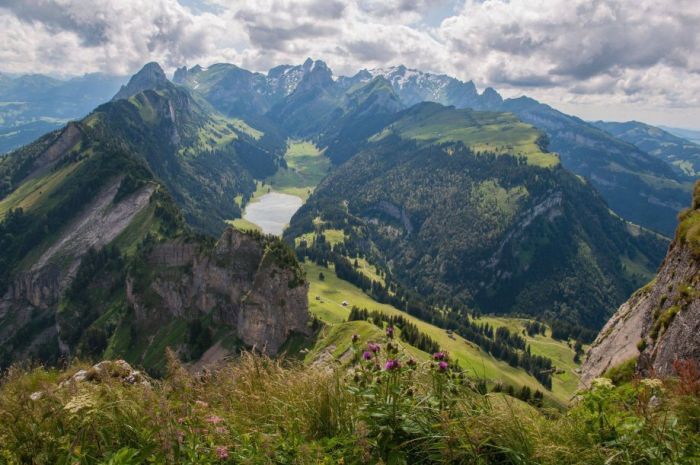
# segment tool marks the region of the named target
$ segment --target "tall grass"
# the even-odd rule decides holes
[[[166,378],[147,385],[128,385],[118,376],[58,386],[84,365],[78,364],[66,370],[11,368],[0,383],[0,464],[137,464],[146,463],[211,464],[492,464],[647,464],[698,463],[700,436],[700,376],[690,365],[681,367],[677,379],[635,381],[618,387],[604,380],[582,395],[567,412],[541,410],[502,394],[481,395],[469,378],[446,362],[415,363],[387,343],[375,353],[356,346],[355,363],[350,366],[305,365],[247,353],[219,371],[197,375],[190,374],[171,355]]]

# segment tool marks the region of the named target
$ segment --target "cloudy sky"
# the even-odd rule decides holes
[[[44,73],[67,76],[99,71],[114,74],[132,74],[148,61],[158,61],[170,72],[177,66],[229,62],[260,72],[280,63],[299,63],[309,56],[326,61],[336,74],[354,74],[358,69],[401,64],[474,81],[480,89],[490,85],[506,96],[530,95],[563,110],[590,119],[624,120],[629,119],[700,129],[700,0],[226,0],[0,0],[0,73]]]

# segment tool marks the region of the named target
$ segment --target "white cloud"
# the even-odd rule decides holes
[[[508,95],[527,93],[555,105],[599,105],[603,103],[651,109],[700,108],[700,3],[696,0],[467,0],[455,10],[456,0],[210,0],[61,0],[0,0],[0,23],[4,42],[0,49],[0,71],[75,74],[97,71],[123,74],[135,72],[143,63],[155,60],[172,70],[177,65],[226,61],[261,71],[282,63],[299,63],[308,56],[324,59],[336,73],[351,74],[361,68],[400,64],[474,80],[479,87],[492,86]]]

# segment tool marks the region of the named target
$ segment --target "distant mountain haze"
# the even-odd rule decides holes
[[[63,125],[70,120],[81,118],[91,111],[98,105],[109,100],[127,78],[122,76],[112,76],[101,74],[89,74],[82,77],[78,77],[67,80],[61,80],[41,75],[27,75],[16,77],[0,75],[0,154],[8,152],[32,141],[42,135]]]

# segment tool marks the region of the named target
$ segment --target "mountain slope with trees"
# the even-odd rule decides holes
[[[359,152],[329,175],[294,217],[284,237],[291,238],[326,229],[342,229],[348,238],[344,245],[345,255],[364,257],[384,270],[405,299],[404,306],[417,294],[428,304],[455,308],[474,307],[489,313],[523,313],[591,328],[600,328],[614,306],[652,274],[665,249],[665,242],[648,233],[632,234],[627,224],[610,213],[603,200],[590,186],[558,165],[556,156],[540,150],[541,133],[510,116],[451,109],[435,104],[421,104],[404,111]],[[501,146],[490,145],[489,131],[474,130],[481,125],[501,134]],[[443,122],[440,128],[426,126],[425,122]]]
[[[254,190],[254,178],[276,170],[276,142],[239,119],[227,118],[167,80],[158,66],[151,64],[124,86],[115,99],[78,121],[0,159],[0,302],[0,366],[4,368],[14,361],[33,359],[55,364],[62,357],[123,357],[155,373],[163,373],[165,348],[174,347],[185,360],[196,361],[213,345],[222,344],[218,352],[225,356],[241,347],[260,346],[274,354],[292,333],[307,333],[307,292],[303,272],[290,250],[277,239],[225,229],[225,222],[238,212],[232,197]]]

